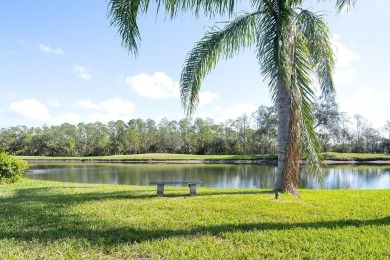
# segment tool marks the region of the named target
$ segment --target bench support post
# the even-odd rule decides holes
[[[157,184],[157,196],[162,197],[164,193],[164,184]]]
[[[192,183],[188,185],[190,189],[190,193],[189,196],[195,196],[196,194],[196,185],[198,184],[194,184]]]

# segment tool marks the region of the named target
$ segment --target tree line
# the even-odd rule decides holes
[[[151,119],[143,120],[139,118],[124,122],[123,120],[111,121],[106,124],[100,122],[90,123],[81,123],[74,125],[67,123],[57,126],[46,126],[38,127],[16,126],[0,129],[0,147],[10,154],[21,155],[50,156],[94,156],[148,153],[212,154],[260,154],[277,152],[277,117],[275,107],[260,106],[256,111],[249,116],[245,114],[235,119],[230,119],[223,123],[216,123],[211,119],[196,118],[192,120],[188,118],[177,121],[164,118],[158,122]],[[390,122],[387,122],[383,129],[387,131],[389,136],[384,136],[380,130],[374,128],[360,115],[349,116],[339,111],[336,102],[329,100],[319,99],[315,107],[315,128],[324,151],[374,153],[390,152]]]

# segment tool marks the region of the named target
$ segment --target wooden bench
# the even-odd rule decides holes
[[[183,184],[188,185],[190,189],[190,193],[189,196],[195,196],[196,194],[196,187],[198,184],[202,184],[202,182],[201,181],[183,180],[185,181],[158,181],[150,182],[150,184],[157,184],[157,196],[163,196],[164,192],[164,185],[174,185]]]

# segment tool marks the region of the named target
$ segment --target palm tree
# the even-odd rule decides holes
[[[254,46],[262,74],[267,81],[274,101],[278,109],[278,165],[275,181],[275,191],[285,191],[298,195],[297,189],[298,185],[300,158],[305,157],[310,172],[319,174],[321,161],[319,144],[316,137],[313,126],[314,118],[312,108],[315,96],[312,86],[312,75],[316,76],[320,84],[323,95],[333,95],[334,89],[332,74],[335,61],[330,41],[330,32],[322,16],[302,8],[302,0],[250,0],[254,11],[233,16],[238,1],[232,0],[155,0],[158,8],[162,7],[174,19],[179,12],[191,12],[197,16],[202,11],[207,16],[211,17],[228,15],[235,18],[222,28],[214,27],[201,39],[187,55],[183,68],[180,82],[182,103],[188,116],[193,113],[198,103],[199,93],[203,78],[212,70],[221,58],[231,58],[245,48]],[[134,54],[138,55],[138,46],[141,39],[137,24],[137,16],[148,11],[150,0],[109,0],[109,15],[111,19],[111,25],[118,27],[118,31],[122,38],[122,45]],[[336,9],[342,10],[353,6],[356,0],[336,0]]]

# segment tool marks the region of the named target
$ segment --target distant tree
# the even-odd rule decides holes
[[[30,146],[28,155],[32,155],[39,156],[47,155],[47,144],[48,138],[47,133],[42,129],[44,128],[36,127],[38,128],[34,128]]]
[[[226,148],[225,147],[226,154],[237,154],[237,151],[239,151],[239,148],[238,135],[236,130],[235,121],[231,119],[229,119],[225,122],[224,127],[224,141]]]
[[[140,119],[131,119],[128,124],[128,137],[129,143],[128,141],[129,148],[128,146],[128,150],[129,154],[140,153],[141,147],[141,143],[142,133],[144,126],[144,122]]]
[[[145,123],[145,137],[144,142],[140,145],[142,146],[144,151],[152,152],[157,152],[158,146],[158,130],[155,121],[151,119],[147,119]]]
[[[330,95],[324,96],[322,95],[317,101],[314,105],[314,114],[315,120],[314,127],[316,131],[324,151],[331,149],[330,147],[336,143],[339,135],[341,131],[340,124],[340,113],[338,110],[338,106],[334,99],[334,95]]]
[[[338,105],[335,100],[333,95],[323,96],[323,95],[318,98],[318,99],[316,103],[314,104],[315,128],[319,128],[320,127],[325,128],[331,130],[331,129],[336,128],[339,123],[340,119],[340,114],[339,110]]]
[[[194,132],[196,136],[196,149],[195,153],[198,154],[210,154],[210,148],[212,141],[212,126],[213,122],[212,120],[208,118],[209,119],[195,118],[193,126]]]
[[[341,146],[341,147],[336,150],[339,152],[347,152],[351,150],[350,145],[347,144],[348,140],[352,140],[352,135],[348,126],[351,121],[350,122],[350,118],[345,112],[341,112],[340,115],[340,125],[341,131],[338,136],[339,141],[337,142],[342,145]]]
[[[110,144],[111,151],[115,154],[125,154],[129,145],[130,140],[129,139],[126,123],[122,120],[118,120],[116,121],[112,121],[108,122],[108,134],[111,141]]]
[[[353,152],[364,152],[364,145],[361,138],[365,126],[364,124],[364,120],[363,116],[359,114],[355,114],[353,117],[355,120],[355,145],[353,149]]]
[[[387,120],[384,128],[385,128],[386,131],[388,131],[388,139],[383,142],[384,143],[383,146],[387,148],[387,152],[390,153],[390,121],[388,120]]]
[[[250,121],[249,117],[245,114],[241,115],[243,116],[238,117],[235,121],[238,133],[239,140],[240,146],[240,153],[243,154],[247,154],[247,144],[249,137],[248,131],[250,127]]]
[[[388,138],[390,141],[390,121],[388,120],[387,120],[384,128],[385,128],[386,131],[388,131]]]
[[[277,140],[277,127],[278,123],[277,116],[277,109],[273,106],[269,107],[265,106],[260,106],[252,115],[253,120],[255,121],[256,131],[253,133],[252,138],[254,145],[256,153],[275,153],[275,149]]]
[[[188,154],[193,153],[193,144],[192,139],[193,133],[191,130],[191,120],[188,118],[186,118],[179,121],[179,131],[181,143],[181,153]]]
[[[379,131],[371,127],[367,127],[363,130],[363,134],[362,135],[366,144],[365,147],[365,153],[377,153],[381,152],[381,143],[382,139],[380,135]]]
[[[159,122],[158,127],[159,152],[175,153],[179,152],[180,148],[180,142],[179,137],[180,139],[179,131],[178,133],[179,127],[177,121],[170,121],[166,118],[165,117]]]

